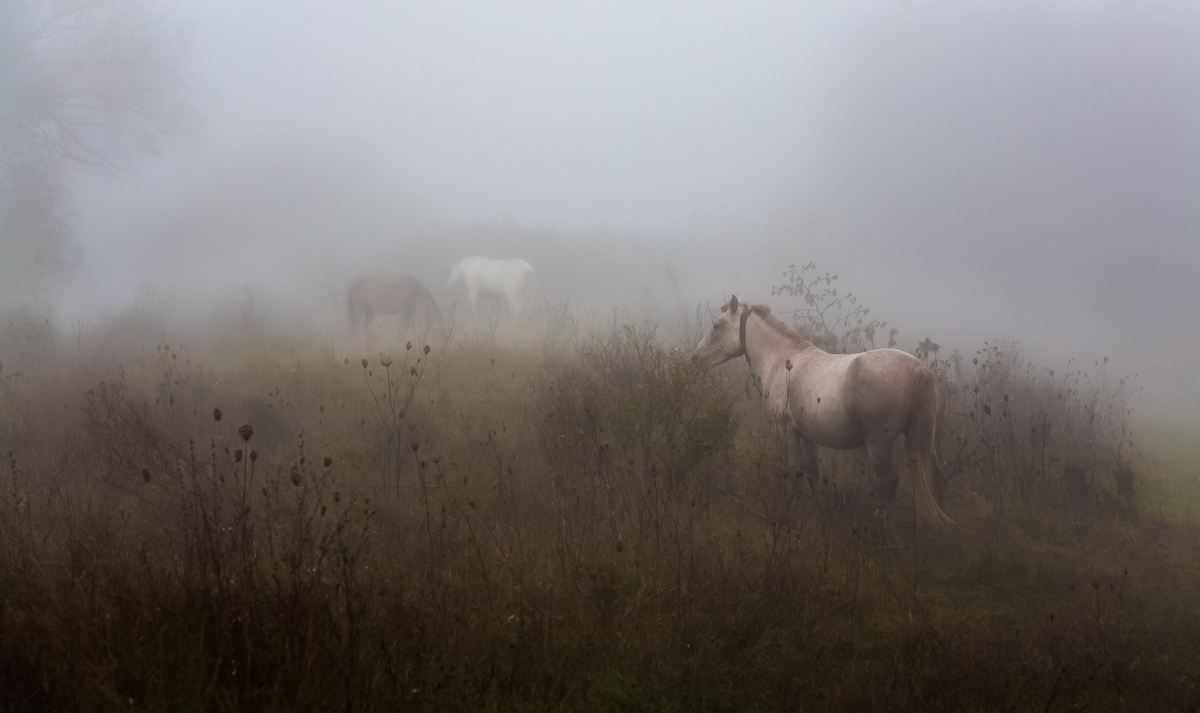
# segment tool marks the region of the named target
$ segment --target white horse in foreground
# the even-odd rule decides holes
[[[464,258],[452,267],[446,287],[447,291],[456,289],[460,283],[466,292],[473,316],[477,314],[478,297],[483,296],[505,301],[510,308],[514,321],[518,318],[535,280],[535,272],[532,266],[520,259],[495,260],[477,256]]]
[[[892,501],[898,482],[892,457],[892,444],[903,431],[912,468],[912,483],[916,512],[925,520],[934,523],[952,522],[940,506],[940,484],[934,442],[938,401],[936,378],[916,357],[896,349],[877,349],[857,354],[827,354],[786,327],[764,306],[739,303],[735,295],[723,308],[710,333],[700,341],[693,354],[697,363],[708,368],[745,355],[768,409],[787,433],[787,462],[791,472],[818,480],[817,446],[844,449],[866,446],[877,481],[874,493],[879,509]]]

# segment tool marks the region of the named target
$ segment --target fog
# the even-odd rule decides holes
[[[189,82],[202,129],[125,173],[83,173],[75,181],[72,224],[82,263],[56,308],[64,320],[121,308],[148,292],[200,310],[247,287],[303,306],[331,321],[342,317],[346,287],[355,275],[379,269],[412,272],[438,291],[453,260],[469,254],[526,258],[537,268],[544,295],[598,308],[645,303],[678,310],[738,295],[788,308],[769,293],[789,264],[814,261],[901,333],[901,347],[927,336],[967,353],[1003,333],[1047,366],[1114,357],[1159,401],[1194,409],[1200,378],[1200,10],[1190,3],[956,3],[894,2],[730,5],[607,3],[597,7],[540,4],[244,3],[179,0],[161,9],[187,36]]]

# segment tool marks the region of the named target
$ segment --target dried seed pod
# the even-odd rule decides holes
[[[214,409],[213,414],[214,421],[219,422],[222,417],[222,412],[219,407]]]
[[[244,424],[238,428],[238,432],[239,436],[244,440],[242,441],[247,441],[251,439],[253,435],[253,427],[249,424]]]

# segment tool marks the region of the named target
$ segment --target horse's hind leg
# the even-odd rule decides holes
[[[868,437],[866,443],[870,463],[876,477],[876,481],[873,496],[876,506],[876,514],[880,513],[893,500],[898,483],[898,479],[892,456],[892,448],[895,436],[891,434],[882,434]]]

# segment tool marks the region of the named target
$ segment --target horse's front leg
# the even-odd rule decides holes
[[[471,310],[472,316],[474,319],[478,319],[477,304],[477,290],[469,288],[467,295]]]
[[[868,435],[866,445],[871,466],[876,478],[876,483],[873,493],[877,517],[890,504],[894,497],[898,482],[898,478],[896,473],[892,456],[892,448],[895,436],[891,434],[885,434]]]
[[[506,292],[505,296],[509,305],[512,314],[513,322],[517,322],[519,319],[521,311],[521,303],[518,297],[512,294]]]
[[[813,443],[805,438],[793,427],[787,426],[788,443],[787,460],[790,473],[798,478],[807,477],[811,493],[815,496],[816,492],[817,482],[820,478],[817,448]]]

